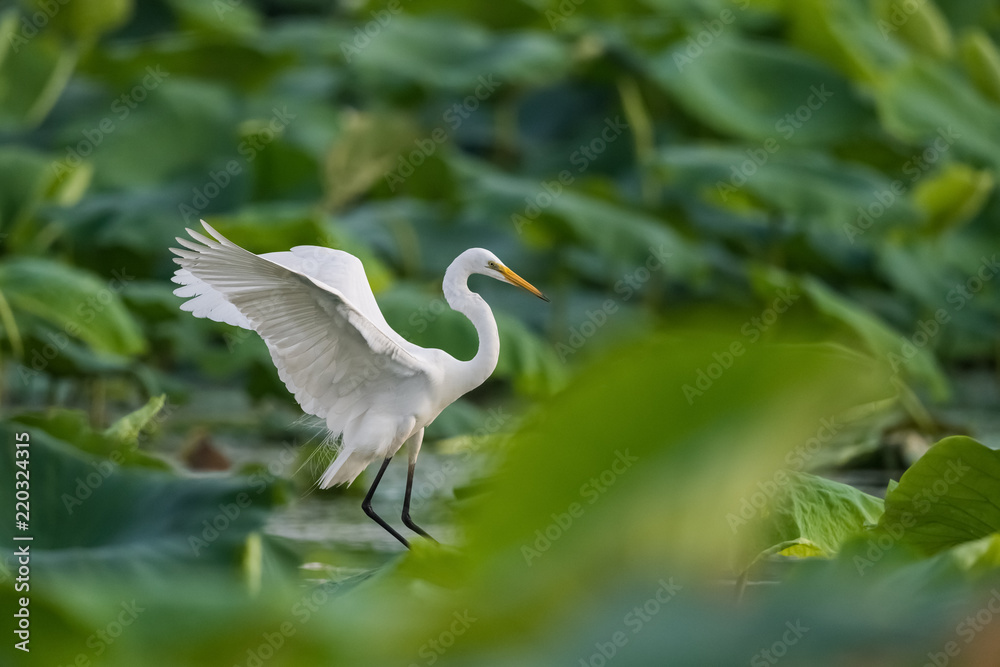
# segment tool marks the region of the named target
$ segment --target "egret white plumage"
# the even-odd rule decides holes
[[[439,349],[427,349],[410,343],[390,328],[379,309],[360,260],[345,251],[315,246],[297,246],[288,251],[256,255],[231,242],[202,220],[212,239],[188,228],[192,240],[176,238],[185,249],[170,248],[180,266],[172,280],[182,285],[173,292],[188,299],[180,307],[197,316],[256,331],[266,343],[279,376],[305,412],[324,419],[331,434],[343,438],[340,452],[318,481],[321,488],[352,482],[373,460],[383,462],[362,504],[363,511],[408,548],[409,542],[371,509],[371,499],[392,457],[406,444],[409,464],[401,521],[420,536],[431,537],[410,519],[409,510],[414,471],[425,428],[450,404],[491,376],[499,357],[499,333],[491,309],[482,297],[468,288],[467,281],[472,274],[482,274],[518,286],[548,302],[548,298],[485,249],[473,248],[461,253],[446,270],[442,290],[449,306],[472,320],[480,341],[475,358],[464,362]]]

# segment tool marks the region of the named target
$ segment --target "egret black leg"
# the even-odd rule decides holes
[[[410,547],[408,541],[404,538],[375,512],[371,506],[371,501],[375,491],[392,457],[387,457],[380,468],[362,504],[362,508],[364,512],[404,545],[408,548]]]
[[[430,540],[437,542],[437,540],[431,536],[425,531],[414,523],[410,517],[409,510],[415,466],[415,461],[410,461],[408,468],[406,487],[402,512],[402,520],[405,525],[415,532]]]

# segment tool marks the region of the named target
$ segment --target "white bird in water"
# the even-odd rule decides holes
[[[410,519],[409,508],[415,466],[425,429],[447,406],[485,381],[494,372],[499,356],[499,334],[492,311],[482,297],[468,288],[467,281],[471,274],[482,274],[518,286],[548,302],[548,298],[485,249],[473,248],[461,253],[447,269],[442,286],[448,306],[470,318],[479,336],[479,348],[473,360],[460,361],[440,349],[426,349],[410,343],[390,328],[379,309],[360,260],[346,252],[326,247],[298,246],[288,251],[256,255],[231,242],[202,220],[212,239],[188,228],[192,240],[176,238],[185,249],[170,248],[180,266],[172,280],[182,285],[173,292],[188,299],[180,308],[197,316],[256,331],[266,343],[279,376],[305,412],[324,419],[331,435],[343,437],[340,452],[318,481],[321,488],[352,482],[373,460],[383,462],[362,504],[363,511],[408,548],[409,542],[371,509],[371,499],[392,457],[406,444],[409,464],[401,521],[418,534],[433,539]]]

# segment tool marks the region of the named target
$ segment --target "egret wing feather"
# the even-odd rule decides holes
[[[203,222],[214,240],[188,230],[200,244],[185,243],[185,249],[172,249],[181,268],[173,279],[183,285],[175,293],[195,297],[183,305],[195,315],[237,324],[256,331],[265,340],[280,377],[306,412],[323,418],[332,432],[343,433],[351,421],[363,415],[369,406],[356,398],[391,395],[402,379],[429,375],[426,363],[417,356],[422,348],[399,344],[373,301],[365,303],[364,291],[355,290],[354,297],[363,301],[367,314],[335,286],[284,265],[290,258],[257,256],[237,246]],[[350,283],[349,272],[355,269],[340,269]],[[335,275],[326,262],[328,276]]]
[[[335,289],[388,337],[401,347],[412,353],[421,349],[400,336],[389,326],[379,308],[361,261],[349,253],[337,249],[315,246],[297,246],[288,251],[264,253],[259,256],[314,279]],[[184,269],[179,269],[171,280],[183,286],[174,291],[175,295],[189,299],[180,308],[191,313],[197,316],[252,330],[250,323],[222,294]],[[190,249],[195,245],[189,240],[178,238],[178,242]]]
[[[332,248],[316,246],[295,246],[290,251],[266,253],[261,256],[315,279],[324,284],[337,290],[356,308],[400,347],[412,352],[414,348],[419,349],[397,334],[386,321],[376,301],[362,262],[356,257],[344,251]]]
[[[190,312],[196,317],[209,319],[246,329],[252,329],[251,324],[234,305],[229,302],[222,293],[214,289],[206,283],[195,276],[186,269],[182,268],[177,270],[172,278],[173,282],[178,283],[182,286],[173,291],[176,296],[188,299],[180,306],[182,310]]]

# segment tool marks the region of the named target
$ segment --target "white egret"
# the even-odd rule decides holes
[[[499,354],[499,334],[492,311],[481,296],[467,288],[467,278],[479,273],[518,286],[547,301],[547,296],[505,266],[493,253],[479,247],[464,251],[451,263],[444,276],[443,289],[448,306],[470,318],[479,336],[479,348],[473,359],[461,362],[440,349],[426,349],[410,343],[390,328],[379,309],[360,260],[346,252],[326,247],[299,246],[287,251],[256,255],[231,242],[202,220],[212,239],[188,228],[192,240],[176,238],[185,249],[171,248],[180,266],[172,280],[182,285],[173,293],[189,299],[180,306],[194,315],[255,331],[265,340],[278,374],[304,411],[325,420],[329,432],[342,438],[341,450],[319,479],[321,489],[352,482],[373,460],[383,462],[362,504],[363,511],[408,548],[408,541],[372,510],[371,499],[392,457],[406,444],[409,463],[401,521],[418,534],[431,538],[409,518],[409,507],[415,466],[425,429],[445,407],[486,380],[496,367]]]

